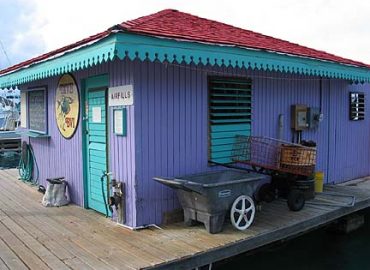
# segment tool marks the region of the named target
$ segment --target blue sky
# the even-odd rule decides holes
[[[19,62],[71,43],[106,29],[111,26],[124,21],[153,13],[166,8],[173,8],[207,18],[216,20],[314,48],[370,64],[370,1],[356,0],[298,0],[230,0],[226,1],[210,0],[137,0],[133,1],[113,0],[96,1],[82,0],[0,0],[0,39],[9,57],[11,64],[15,64]],[[9,64],[0,46],[0,69],[7,67]]]
[[[0,69],[9,66],[9,61],[13,65],[30,57],[31,56],[40,54],[46,50],[46,46],[42,37],[37,32],[31,31],[36,25],[34,24],[33,15],[35,11],[30,1],[24,1],[16,0],[8,1],[0,0],[0,40],[3,46],[0,45]],[[3,50],[4,47],[9,59],[8,60]]]

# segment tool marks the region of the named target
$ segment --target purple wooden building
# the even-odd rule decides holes
[[[267,36],[173,10],[164,10],[158,13],[120,24],[78,42],[0,71],[0,87],[18,86],[22,92],[22,138],[32,146],[39,169],[39,182],[45,186],[47,178],[64,176],[69,184],[72,201],[78,205],[104,213],[104,204],[102,200],[100,175],[103,170],[112,172],[114,178],[125,183],[125,226],[136,227],[161,223],[165,214],[179,207],[176,195],[172,190],[153,181],[153,176],[173,176],[206,171],[215,168],[210,166],[209,161],[226,162],[235,134],[258,135],[284,139],[290,141],[299,134],[304,140],[314,140],[317,144],[317,170],[325,172],[325,183],[337,183],[364,176],[370,175],[370,108],[367,101],[367,94],[370,89],[370,69],[369,65]],[[315,121],[296,133],[291,127],[291,106],[297,104],[312,110]]]

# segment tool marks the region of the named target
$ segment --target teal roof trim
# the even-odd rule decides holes
[[[31,65],[29,67],[23,68],[11,73],[0,76],[0,88],[14,86],[37,80],[59,75],[88,68],[106,61],[113,60],[116,52],[116,36],[112,35],[97,42],[83,46],[74,51],[68,52],[56,57],[48,59],[42,62]]]
[[[157,60],[170,62],[202,64],[221,65],[250,68],[259,70],[276,71],[315,76],[343,79],[361,82],[370,82],[370,69],[362,68],[326,61],[264,51],[230,46],[226,46],[161,38],[119,32],[114,33],[99,41],[49,59],[22,69],[0,76],[0,88],[18,85],[36,80],[84,69],[112,60],[117,56],[121,59],[127,57],[132,60],[138,58],[143,61],[147,59],[153,61]]]
[[[120,59],[122,59],[127,56],[131,59],[138,57],[142,60],[148,59],[152,61],[156,60],[173,62],[174,61],[198,64],[223,65],[235,67],[243,67],[261,70],[272,71],[276,71],[315,76],[319,76],[357,81],[362,82],[370,82],[370,69],[356,67],[332,62],[289,55],[272,52],[228,46],[224,46],[194,42],[178,41],[171,39],[157,38],[146,36],[141,36],[125,33],[120,33],[117,38],[117,53]]]

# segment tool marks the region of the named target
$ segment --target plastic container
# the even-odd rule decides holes
[[[324,175],[324,172],[316,172],[315,175],[315,192],[318,193],[323,192]]]
[[[184,214],[185,224],[192,225],[193,221],[203,222],[208,232],[213,234],[222,231],[222,227],[225,219],[235,199],[242,195],[246,195],[253,198],[254,194],[258,187],[260,181],[267,178],[264,175],[234,170],[224,170],[222,171],[215,171],[183,176],[174,178],[167,178],[155,177],[154,179],[159,182],[175,189],[177,193],[180,202],[184,210]]]

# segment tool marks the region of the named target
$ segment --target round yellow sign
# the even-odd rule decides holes
[[[61,134],[64,138],[68,139],[72,138],[77,128],[79,119],[79,94],[76,82],[72,76],[67,73],[60,78],[56,92],[55,105],[56,122],[59,130]]]

